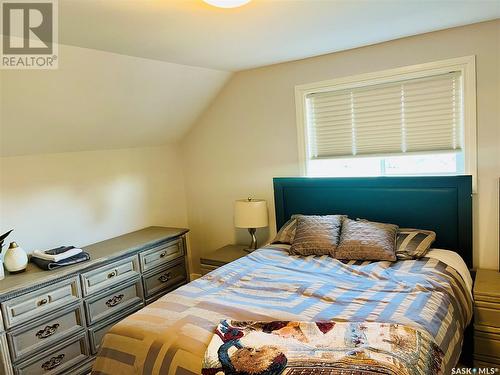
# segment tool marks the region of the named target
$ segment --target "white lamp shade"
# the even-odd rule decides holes
[[[242,228],[260,228],[268,226],[268,215],[267,204],[265,200],[257,199],[242,199],[235,202],[234,211],[234,223],[235,227]]]

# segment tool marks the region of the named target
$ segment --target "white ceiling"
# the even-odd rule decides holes
[[[254,0],[240,8],[226,9],[212,7],[199,0],[59,0],[60,39],[61,43],[184,64],[234,71],[303,58],[380,42],[403,37],[500,17],[500,0]]]

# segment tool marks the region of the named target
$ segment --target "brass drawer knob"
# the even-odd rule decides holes
[[[45,298],[41,300],[38,302],[39,307],[40,306],[44,305],[48,303],[48,300]]]
[[[51,357],[48,361],[44,362],[41,366],[44,371],[49,371],[59,366],[62,362],[65,356],[65,354],[60,354],[60,355],[53,357]]]
[[[164,274],[159,277],[158,280],[161,282],[165,282],[169,281],[171,277],[171,273],[169,272],[168,272]]]
[[[117,272],[115,271],[112,272],[107,275],[108,280],[110,278],[111,278],[115,277],[117,274]]]
[[[60,325],[58,323],[54,323],[56,324],[46,326],[44,329],[40,330],[36,333],[36,337],[39,339],[43,339],[51,336],[56,332]]]
[[[108,307],[112,307],[117,305],[122,302],[122,300],[124,296],[123,294],[119,294],[114,296],[107,301],[106,300],[106,304]]]
[[[166,256],[167,254],[165,251],[160,254],[160,258],[162,258]]]

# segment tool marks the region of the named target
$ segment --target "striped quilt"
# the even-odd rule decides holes
[[[438,260],[431,258],[393,262],[372,262],[352,261],[345,263],[327,256],[317,257],[305,257],[290,256],[283,245],[273,245],[254,252],[176,290],[118,323],[105,335],[93,369],[93,375],[116,374],[172,374],[183,375],[200,374],[203,358],[218,323],[224,319],[255,321],[298,321],[375,322],[401,324],[428,333],[444,354],[442,365],[443,372],[448,374],[458,361],[465,326],[470,322],[472,307],[471,296],[457,271]]]

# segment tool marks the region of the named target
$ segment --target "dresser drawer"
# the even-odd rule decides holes
[[[3,320],[1,310],[0,308],[0,333],[3,332],[4,332]]]
[[[78,300],[80,296],[79,287],[77,278],[71,278],[71,279],[63,281],[47,287],[41,288],[35,291],[13,298],[2,303],[2,311],[6,325],[6,328],[10,328],[28,320],[37,318]]]
[[[93,324],[105,318],[118,313],[132,306],[143,306],[143,298],[142,283],[140,278],[136,278],[133,282],[123,285],[105,293],[88,299],[84,302],[86,311],[87,321],[89,325]]]
[[[474,355],[474,367],[482,367],[491,368],[500,367],[500,358],[490,358],[492,357]],[[494,372],[490,372],[490,374],[495,374]]]
[[[160,266],[164,265],[169,262],[184,255],[184,248],[182,238],[176,240],[151,249],[143,252],[139,254],[142,272],[144,272]]]
[[[493,362],[500,362],[500,334],[491,332],[483,331],[479,331],[476,327],[474,334],[474,353],[477,355],[490,357],[497,360]]]
[[[137,258],[138,257],[134,256],[113,263],[85,273],[81,274],[83,293],[86,296],[97,293],[121,284],[126,281],[128,281],[139,274],[139,270]]]
[[[89,358],[89,352],[87,334],[83,333],[52,348],[19,364],[14,366],[14,373],[20,375],[53,375],[62,373],[84,361]]]
[[[7,341],[5,335],[5,333],[0,333],[0,374],[4,375],[11,374],[12,369],[10,356],[9,353]]]
[[[66,308],[35,322],[34,324],[24,325],[7,333],[12,360],[15,362],[30,354],[44,347],[50,346],[58,342],[62,339],[85,329],[83,310],[83,305],[79,303],[67,308]]]
[[[102,321],[89,328],[90,351],[92,355],[97,354],[104,336],[114,325],[126,317],[139,310],[143,306],[139,305],[140,306],[134,306],[119,313],[118,315]]]
[[[494,327],[500,327],[500,305],[498,304],[488,302],[476,301],[475,304],[474,314],[475,318],[475,323],[477,324]]]
[[[172,265],[155,271],[144,276],[145,297],[148,298],[158,293],[168,291],[174,287],[186,282],[187,276],[185,266],[184,258],[181,258],[181,261]]]

